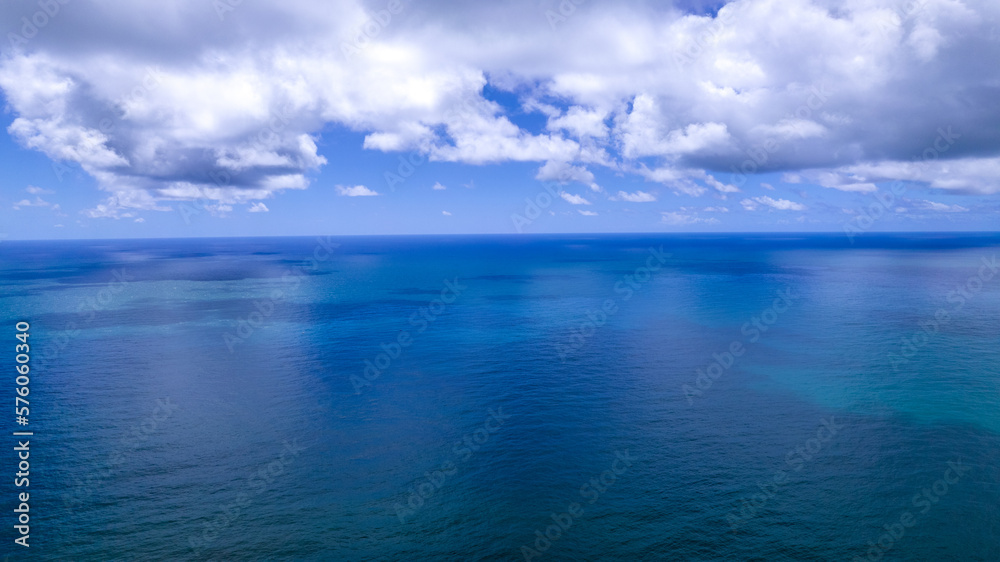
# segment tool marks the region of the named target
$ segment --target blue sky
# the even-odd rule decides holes
[[[49,17],[29,2],[3,4],[0,21],[11,22],[0,58],[0,171],[0,232],[13,239],[350,234],[818,231],[997,230],[1000,184],[1000,83],[999,6],[989,1],[928,0],[882,4],[815,0],[740,0],[728,3],[695,2],[671,6],[638,2],[612,5],[567,2],[506,2],[460,7],[444,2],[340,2],[333,8],[299,0],[276,6],[195,2],[107,4],[73,1]]]

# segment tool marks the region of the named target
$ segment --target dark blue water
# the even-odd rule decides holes
[[[0,361],[13,369],[15,321],[31,323],[31,548],[13,546],[15,454],[2,454],[4,549],[14,559],[129,560],[999,560],[1000,537],[1000,275],[993,272],[1000,236],[915,235],[871,236],[850,244],[844,236],[365,237],[1,243],[0,312],[10,347]],[[13,402],[14,374],[0,390]]]

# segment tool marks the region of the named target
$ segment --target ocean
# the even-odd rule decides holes
[[[1000,235],[986,234],[798,235],[621,235],[340,237],[16,242],[0,243],[0,312],[7,330],[8,400],[14,402],[16,323],[30,323],[30,423],[19,427],[9,411],[8,431],[30,431],[30,485],[16,488],[15,436],[2,457],[5,552],[14,560],[982,560],[1000,559]],[[17,493],[30,492],[30,549],[15,545]]]

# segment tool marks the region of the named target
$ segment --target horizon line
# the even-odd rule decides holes
[[[326,237],[382,238],[427,237],[496,237],[527,238],[539,236],[669,236],[696,235],[725,236],[763,236],[767,235],[826,236],[834,235],[847,236],[844,231],[710,231],[666,232],[630,231],[628,232],[569,232],[547,233],[439,233],[373,234],[298,234],[276,235],[234,236],[189,236],[80,238],[43,238],[21,239],[0,238],[0,248],[6,242],[53,242],[62,241],[71,242],[181,240],[229,240]],[[891,235],[953,235],[964,236],[987,235],[1000,235],[1000,230],[990,231],[963,230],[943,231],[914,231],[874,231],[855,234],[855,238],[860,238]]]

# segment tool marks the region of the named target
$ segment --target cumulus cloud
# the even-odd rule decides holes
[[[597,216],[598,214],[597,212],[585,210],[578,210],[578,211],[581,215],[588,216]]]
[[[442,211],[442,214],[446,216],[452,216],[452,213],[451,213],[447,211]]]
[[[575,106],[562,113],[553,108],[555,114],[551,115],[547,125],[548,129],[554,131],[565,131],[574,137],[582,139],[589,137],[600,139],[608,137],[610,130],[605,121],[609,115],[607,111],[586,108]]]
[[[737,170],[786,172],[791,183],[799,170],[820,170],[840,175],[825,188],[869,193],[877,182],[900,179],[962,193],[993,194],[1000,191],[1000,111],[995,65],[1000,56],[1000,42],[989,40],[990,24],[1000,18],[1000,5],[992,0],[924,0],[921,8],[897,23],[883,4],[837,0],[733,0],[712,16],[687,14],[668,3],[583,3],[570,21],[553,29],[533,1],[516,0],[500,3],[409,3],[379,35],[345,56],[376,4],[362,1],[242,3],[220,19],[211,2],[184,0],[167,3],[139,0],[125,4],[78,0],[28,43],[7,45],[0,63],[0,84],[14,119],[7,132],[22,145],[60,161],[78,163],[108,195],[87,216],[124,217],[139,211],[169,209],[172,202],[206,198],[226,207],[268,198],[286,190],[307,189],[313,176],[330,165],[319,151],[320,134],[332,125],[364,134],[363,148],[379,151],[414,151],[432,161],[477,164],[518,161],[539,163],[538,180],[582,183],[599,192],[592,169],[635,174],[689,196],[735,193],[742,183],[726,179]],[[0,3],[0,21],[16,22],[36,11],[35,3]],[[937,146],[941,124],[953,127],[952,142],[932,159],[915,160]],[[486,96],[487,86],[517,100],[504,106]],[[523,126],[523,114],[541,115],[544,126]],[[920,100],[961,100],[931,106]]]
[[[380,194],[362,185],[348,186],[337,185],[336,188],[338,195],[350,197],[369,196],[376,196]]]
[[[255,213],[265,212],[269,212],[268,207],[262,202],[254,202],[248,210],[248,212]]]
[[[729,148],[731,138],[726,124],[713,122],[701,123],[693,123],[674,129],[669,129],[664,109],[652,95],[640,94],[634,98],[632,110],[623,116],[618,131],[623,157],[634,158],[646,156],[681,156],[721,150]]]
[[[438,182],[436,182],[432,187],[433,190],[447,190],[446,186],[445,186]]]

